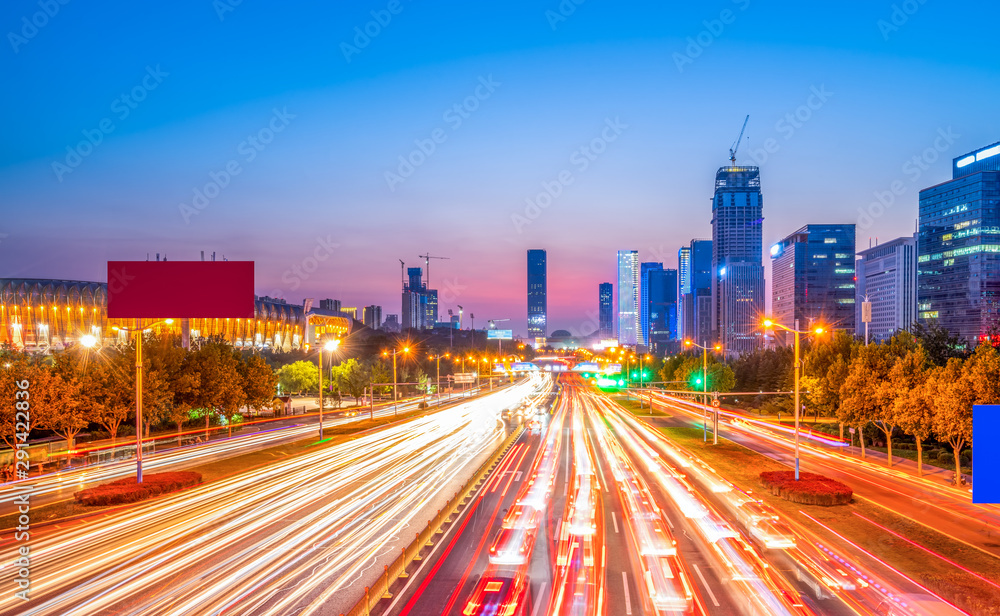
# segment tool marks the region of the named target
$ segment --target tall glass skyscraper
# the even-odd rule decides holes
[[[529,338],[538,337],[545,337],[547,333],[547,284],[546,280],[547,272],[546,251],[538,249],[527,250],[527,306],[528,334]]]
[[[609,339],[613,338],[615,334],[614,325],[614,289],[613,284],[609,282],[599,284],[599,330],[601,339]]]
[[[690,280],[691,270],[691,261],[690,247],[684,246],[678,250],[678,281],[677,296],[678,300],[677,309],[678,333],[681,338],[686,337],[687,326],[686,321],[690,318],[694,308],[688,308],[686,302],[691,290]]]
[[[801,228],[771,247],[770,253],[772,260],[772,315],[778,323],[797,329],[807,329],[814,323],[821,323],[827,328],[848,330],[853,336],[855,328],[855,224],[810,224]],[[776,337],[787,342],[788,338],[783,330],[775,330]]]
[[[762,194],[760,185],[759,168],[755,166],[731,166],[720,168],[717,172],[713,202],[712,315],[712,337],[723,344],[725,353],[734,356],[761,348],[763,339],[761,326],[765,305],[762,257]]]
[[[918,273],[918,319],[926,324],[935,323],[972,344],[976,343],[1000,323],[1000,142],[953,159],[953,179],[919,192]]]
[[[678,331],[678,271],[674,269],[666,269],[662,268],[652,269],[646,273],[645,287],[646,299],[644,303],[648,317],[648,328],[646,332],[647,345],[658,353],[662,353],[666,351],[671,341],[677,339]]]
[[[684,318],[683,331],[678,333],[681,338],[694,340],[701,344],[706,344],[712,340],[712,262],[713,256],[711,240],[696,239],[691,241],[689,246],[690,266],[689,293],[678,301],[684,303]]]
[[[639,267],[638,250],[618,251],[618,299],[617,303],[618,325],[618,343],[623,346],[634,346],[645,343],[641,338],[639,318]]]
[[[655,271],[663,271],[663,263],[645,262],[640,264],[640,297],[639,302],[641,338],[648,344],[650,341],[650,274]]]

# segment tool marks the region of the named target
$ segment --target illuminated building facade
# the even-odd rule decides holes
[[[107,314],[107,284],[96,282],[38,279],[0,279],[0,345],[33,352],[52,352],[74,344],[82,335],[91,334],[103,345],[125,343],[126,331],[115,331],[116,327],[135,326],[132,319],[108,319]],[[251,319],[184,319],[180,314],[171,324],[159,323],[154,330],[188,337],[192,341],[209,338],[219,338],[236,346],[289,351],[325,337],[341,337],[350,333],[350,320],[341,316],[322,314],[321,309],[305,313],[303,306],[259,296],[255,300],[255,317]]]
[[[918,319],[925,324],[936,324],[974,345],[1000,325],[1000,142],[953,159],[953,179],[919,192],[918,271]]]
[[[618,340],[620,345],[625,346],[645,345],[640,329],[639,314],[639,283],[640,267],[638,255],[638,251],[632,250],[618,251]]]
[[[796,329],[805,329],[822,322],[827,328],[847,330],[853,334],[855,327],[855,224],[811,224],[803,227],[772,246],[770,252],[772,260],[772,316],[777,322]],[[783,329],[774,332],[776,339],[787,344],[792,339]]]
[[[856,335],[863,338],[866,332],[861,308],[866,297],[871,306],[871,321],[868,325],[869,340],[880,341],[887,340],[899,330],[910,330],[916,320],[917,308],[917,257],[916,236],[906,236],[876,246],[858,253],[856,264],[857,287],[856,294]]]
[[[761,321],[765,309],[764,278],[762,259],[762,196],[758,166],[729,166],[718,169],[712,208],[713,237],[712,242],[712,337],[722,344],[727,355],[738,355],[758,350],[763,344]]]
[[[547,255],[545,250],[537,249],[527,250],[527,325],[529,338],[546,337],[547,331]]]
[[[609,282],[599,284],[599,329],[601,339],[608,339],[613,337],[615,333],[614,324],[614,288],[613,284]]]

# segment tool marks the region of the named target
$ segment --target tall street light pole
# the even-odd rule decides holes
[[[398,415],[398,398],[397,375],[397,370],[396,359],[398,350],[394,348],[392,352],[393,366],[393,386],[394,408],[394,416]],[[410,349],[407,346],[402,349],[402,353],[408,353]],[[383,356],[388,356],[388,352],[383,352]]]
[[[319,352],[319,439],[323,440],[323,351],[334,351],[338,348],[340,341],[337,339],[327,341],[327,342],[320,347]]]
[[[703,442],[707,442],[707,415],[708,403],[707,388],[708,384],[707,365],[707,355],[708,347],[695,343],[691,340],[685,340],[685,345],[691,347],[696,347],[703,350],[703,370],[702,374],[703,396]],[[713,444],[718,444],[718,411],[716,408],[713,414]],[[716,344],[713,349],[717,351],[721,350],[721,345]]]
[[[776,327],[794,333],[794,399],[795,433],[795,480],[798,481],[800,477],[799,432],[800,432],[800,375],[801,371],[800,348],[800,334],[808,334],[813,333],[818,335],[824,333],[824,329],[821,325],[816,327],[811,330],[803,331],[787,327],[770,319],[765,319],[763,323],[765,328]]]
[[[143,365],[142,354],[142,342],[144,330],[141,319],[136,319],[136,324],[132,329],[115,327],[114,330],[123,330],[130,333],[135,334],[136,354],[136,451],[137,473],[137,483],[143,483],[142,466],[142,433],[143,429],[142,412]],[[151,328],[162,323],[173,324],[173,319],[166,319],[150,324],[145,328]]]

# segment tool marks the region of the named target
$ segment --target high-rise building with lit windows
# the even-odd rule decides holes
[[[712,205],[713,249],[711,290],[712,306],[712,339],[722,344],[727,355],[738,355],[760,349],[763,342],[761,322],[765,308],[764,279],[762,260],[762,197],[759,168],[755,166],[729,166],[718,169]]]
[[[917,249],[915,236],[905,236],[858,252],[856,263],[856,336],[865,337],[866,327],[863,321],[862,308],[866,298],[871,306],[871,321],[867,324],[869,340],[878,341],[886,340],[899,330],[909,330],[916,321],[917,297]]]
[[[919,192],[918,253],[918,319],[925,324],[937,324],[972,344],[976,344],[1000,324],[1000,142],[953,159],[953,179]]]
[[[686,302],[691,290],[690,280],[691,270],[691,255],[689,246],[682,246],[678,251],[678,266],[677,311],[678,335],[682,338],[686,337],[686,320],[690,318],[691,310],[687,307]]]
[[[529,338],[543,337],[547,335],[547,257],[546,250],[534,249],[527,251],[527,325]]]
[[[640,329],[642,338],[648,345],[650,340],[650,279],[653,272],[663,270],[663,264],[658,262],[644,262],[640,264],[640,290],[639,295]]]
[[[614,323],[615,312],[614,307],[614,288],[613,284],[609,282],[599,284],[599,326],[600,338],[603,340],[613,338],[615,334]]]
[[[772,271],[772,316],[779,324],[798,329],[806,329],[815,324],[823,324],[826,328],[847,330],[853,335],[855,328],[855,224],[810,224],[799,229],[771,247]],[[789,338],[782,329],[775,330],[777,340],[787,342]]]
[[[618,296],[617,300],[618,330],[618,341],[620,345],[629,346],[644,345],[645,341],[642,338],[639,319],[639,277],[640,273],[638,251],[632,250],[618,251]]]

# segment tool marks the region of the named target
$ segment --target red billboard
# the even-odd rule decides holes
[[[108,318],[254,318],[254,261],[108,261]]]

